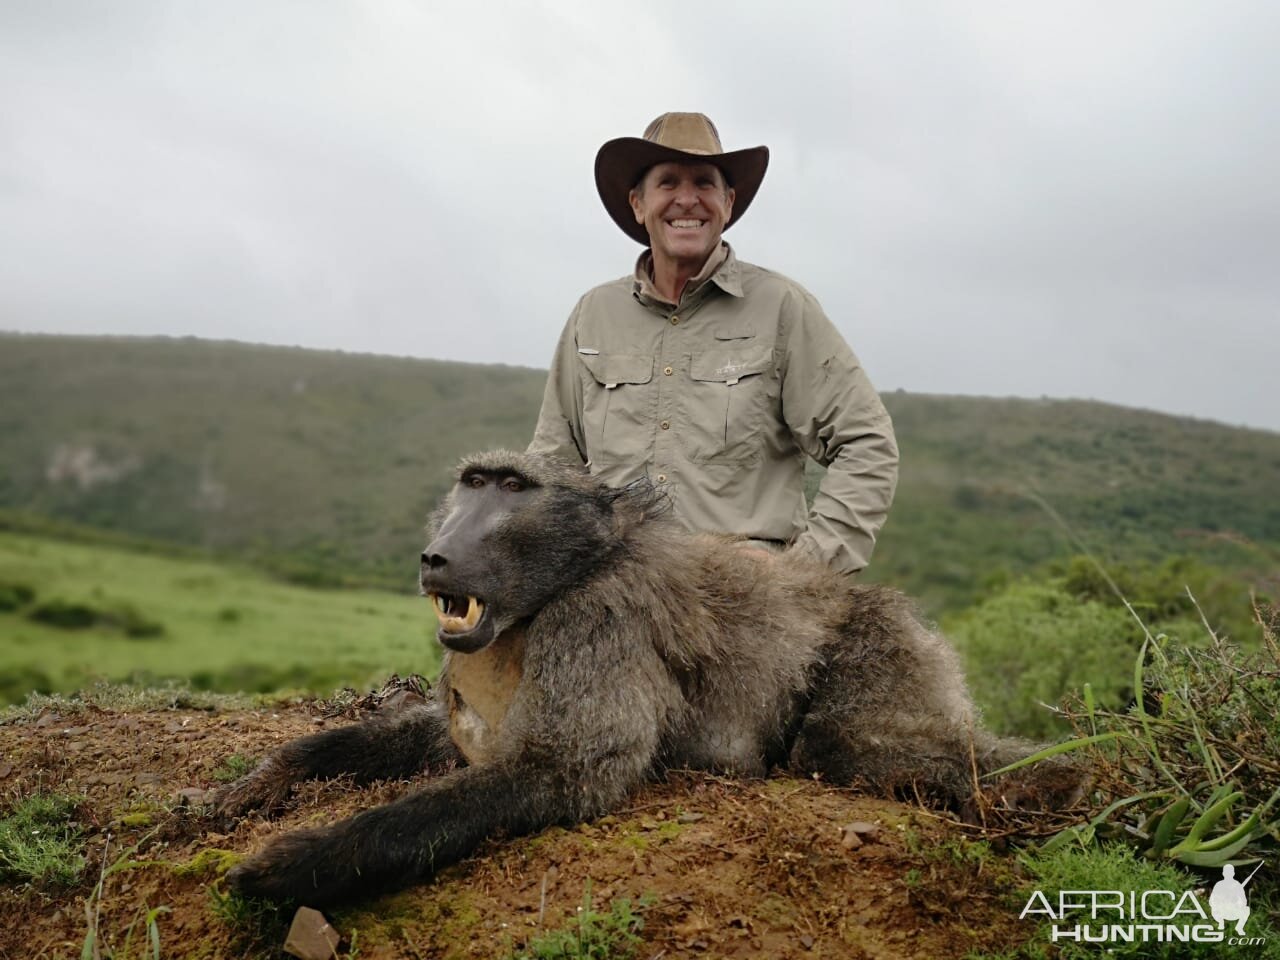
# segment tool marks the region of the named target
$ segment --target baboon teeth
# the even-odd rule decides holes
[[[484,604],[472,595],[467,597],[467,610],[464,616],[460,616],[453,612],[460,604],[461,598],[438,594],[431,594],[431,600],[442,630],[447,633],[461,633],[470,631],[477,625],[484,611]]]

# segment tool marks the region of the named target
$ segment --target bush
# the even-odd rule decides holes
[[[1098,702],[1120,709],[1130,696],[1133,655],[1140,643],[1141,629],[1126,611],[1090,600],[1079,602],[1057,584],[1013,583],[949,622],[946,629],[964,659],[971,690],[990,728],[1004,734],[1014,734],[1040,739],[1060,738],[1070,732],[1069,726],[1045,706],[1055,707],[1065,695],[1091,681]]]
[[[53,691],[54,687],[51,677],[44,671],[28,665],[9,665],[0,676],[0,706],[22,703],[30,693],[49,694]]]
[[[127,604],[121,604],[105,612],[103,620],[110,625],[123,631],[127,637],[142,639],[161,637],[166,633],[164,625],[143,615],[134,606]]]
[[[28,585],[20,583],[0,582],[0,612],[7,612],[17,610],[31,603],[36,595],[35,590]]]
[[[166,632],[163,624],[147,617],[130,604],[124,603],[102,609],[85,603],[54,598],[40,603],[26,615],[31,620],[61,629],[78,630],[99,626],[120,630],[127,636],[133,638],[151,638],[163,636]]]
[[[1247,654],[1213,637],[1206,649],[1193,649],[1157,638],[1145,642],[1130,668],[1141,694],[1123,711],[1102,710],[1088,700],[1068,705],[1067,712],[1079,735],[1070,745],[1078,762],[1087,762],[1093,777],[1096,816],[1086,825],[1068,828],[1046,847],[1080,840],[1088,843],[1096,837],[1124,839],[1152,859],[1173,860],[1191,866],[1218,869],[1223,863],[1275,858],[1280,831],[1280,788],[1276,786],[1277,759],[1280,755],[1280,647],[1276,637],[1280,615],[1272,613],[1262,622],[1262,648]]]
[[[28,612],[27,617],[33,621],[57,628],[71,630],[87,629],[97,624],[101,618],[101,612],[88,604],[54,598],[41,603]]]

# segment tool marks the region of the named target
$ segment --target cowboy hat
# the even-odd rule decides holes
[[[636,221],[628,195],[650,167],[666,162],[690,164],[712,163],[722,171],[728,184],[735,192],[732,215],[724,226],[726,230],[743,215],[756,194],[768,166],[769,150],[762,146],[724,153],[716,127],[709,118],[699,113],[665,113],[653,121],[644,132],[643,138],[627,137],[610,140],[601,147],[595,160],[595,176],[598,192],[610,216],[627,235],[647,246],[650,241],[645,225]]]

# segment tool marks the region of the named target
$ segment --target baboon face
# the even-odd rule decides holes
[[[438,640],[448,648],[465,654],[482,649],[518,621],[530,617],[563,590],[576,583],[611,552],[614,541],[611,502],[580,487],[556,483],[554,475],[538,476],[514,454],[510,463],[487,461],[464,464],[458,481],[437,518],[436,532],[421,557],[421,592],[430,598],[439,619]]]

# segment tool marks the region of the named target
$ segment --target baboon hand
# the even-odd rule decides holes
[[[255,810],[261,810],[265,816],[272,816],[283,808],[289,796],[291,787],[297,778],[287,767],[272,758],[267,758],[252,771],[238,780],[217,790],[212,797],[215,814],[229,820],[239,819]]]

